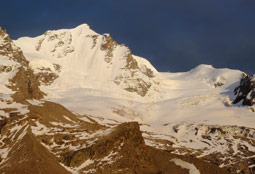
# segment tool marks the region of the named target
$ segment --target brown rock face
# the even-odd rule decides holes
[[[215,165],[208,162],[206,162],[200,159],[198,159],[190,155],[184,155],[186,156],[172,154],[165,151],[156,149],[151,147],[148,147],[148,150],[150,154],[151,154],[153,158],[153,162],[157,168],[159,168],[161,170],[162,174],[188,174],[190,173],[189,170],[183,168],[174,164],[171,160],[176,158],[194,165],[199,170],[201,174],[225,174],[229,173],[226,169],[222,169]]]
[[[124,89],[130,92],[135,92],[139,95],[141,96],[145,96],[147,93],[147,92],[151,86],[151,84],[149,83],[147,83],[141,79],[137,79],[136,82],[137,82],[137,86],[135,87],[129,87]]]
[[[41,144],[36,140],[33,134],[29,131],[27,133],[19,143],[13,147],[9,153],[10,153],[9,161],[10,161],[9,165],[2,165],[0,169],[0,173],[17,174],[23,173],[24,174],[30,174],[34,173],[41,174],[45,173],[52,174],[66,174],[71,172],[66,171],[58,162],[56,157],[52,154]]]
[[[139,68],[138,65],[137,61],[134,59],[131,53],[131,51],[127,56],[127,63],[126,68],[133,69],[138,69]]]
[[[42,99],[45,94],[39,90],[39,83],[36,79],[34,74],[32,70],[28,68],[20,67],[18,71],[15,76],[11,79],[11,84],[13,85],[8,86],[14,91],[16,91],[14,95],[13,94],[13,99],[17,102],[22,103],[27,99]]]
[[[251,106],[255,103],[255,79],[253,75],[248,75],[244,73],[241,79],[240,80],[240,85],[235,88],[234,92],[236,96],[235,101],[234,99],[233,104],[236,104],[242,101],[242,105],[246,105]]]
[[[0,55],[2,55],[8,57],[9,59],[14,61],[20,64],[20,67],[17,68],[17,72],[15,76],[11,79],[10,80],[10,84],[8,87],[12,89],[15,93],[13,96],[14,101],[21,103],[23,103],[27,99],[42,99],[45,94],[39,90],[39,83],[35,77],[34,73],[33,72],[29,67],[28,62],[23,55],[22,51],[17,47],[14,44],[7,33],[0,28]],[[1,67],[0,65],[0,68],[5,72],[9,72],[14,70],[9,68],[11,67]]]
[[[42,85],[48,86],[49,85],[53,83],[59,76],[56,72],[52,72],[50,68],[40,68],[41,72],[39,72],[35,74],[36,78],[40,83]],[[59,74],[61,70],[61,66],[57,64],[55,64],[53,65],[55,70],[56,70]]]
[[[7,30],[2,30],[0,27],[0,42],[1,40],[0,49],[0,55],[2,55],[10,58],[10,59],[15,61],[21,64],[22,65],[28,66],[28,62],[25,58],[20,48],[16,47],[10,38],[6,31]]]
[[[125,90],[130,92],[134,92],[141,96],[145,96],[152,85],[152,83],[150,82],[145,82],[144,79],[139,76],[139,74],[143,74],[147,78],[151,78],[155,77],[152,70],[148,68],[145,65],[143,68],[139,67],[138,63],[134,57],[133,56],[129,48],[125,56],[126,62],[125,68],[124,66],[123,69],[125,71],[125,75],[120,75],[116,77],[115,78],[114,82],[117,86],[122,84],[126,86],[129,86],[124,88]],[[104,42],[101,46],[101,50],[105,51],[106,55],[104,60],[108,63],[112,63],[113,52],[117,45],[118,45],[116,41],[113,40],[110,36],[106,35],[104,35]],[[97,35],[93,36],[94,43],[96,43]],[[129,84],[134,84],[132,85]]]
[[[106,55],[104,60],[106,61],[104,62],[110,63],[112,59],[113,55],[113,53],[112,53],[114,49],[117,45],[117,42],[113,40],[110,36],[104,36],[105,40],[104,44],[101,46],[101,50],[106,51]]]
[[[112,130],[112,132],[104,136],[99,139],[91,146],[87,148],[81,149],[77,151],[71,152],[64,154],[62,160],[64,164],[70,167],[77,167],[86,161],[90,159],[95,161],[93,165],[87,167],[95,167],[98,169],[98,173],[104,172],[109,173],[115,173],[117,169],[121,170],[128,170],[123,173],[158,173],[159,171],[155,168],[151,162],[151,158],[146,149],[146,147],[137,122],[131,122],[129,123],[124,123],[119,125]],[[99,161],[110,154],[114,154],[114,153],[118,154],[118,157],[122,157],[119,159],[115,158],[116,162],[110,166],[106,164],[102,165]]]
[[[65,168],[60,165],[58,156],[53,152],[63,153],[69,148],[62,149],[61,146],[68,146],[67,143],[75,141],[79,144],[79,139],[74,135],[80,134],[86,131],[91,132],[103,127],[95,123],[94,124],[82,121],[77,118],[77,115],[75,115],[60,105],[52,102],[46,102],[40,105],[28,105],[29,112],[25,115],[14,112],[9,112],[9,117],[0,121],[0,134],[1,132],[0,141],[0,173],[16,174],[23,173],[31,174],[32,173],[46,173],[53,174],[57,173],[62,174],[69,173]],[[50,146],[50,144],[57,143],[57,149],[50,150],[47,146]],[[57,124],[55,127],[53,122]],[[68,125],[72,125],[69,128]]]

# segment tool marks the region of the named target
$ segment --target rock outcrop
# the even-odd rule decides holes
[[[240,80],[240,85],[235,88],[234,92],[236,96],[235,101],[234,99],[233,104],[236,104],[242,101],[242,105],[246,105],[251,106],[255,103],[255,77],[252,75],[248,75],[244,73],[241,79]]]
[[[152,162],[152,159],[150,155],[147,151],[139,126],[137,122],[130,122],[121,124],[111,129],[111,132],[105,135],[103,135],[99,138],[90,146],[73,152],[69,152],[63,155],[62,160],[65,165],[71,167],[79,167],[83,163],[89,160],[94,161],[82,170],[87,171],[93,169],[98,171],[94,173],[140,173],[155,174],[160,173],[160,170],[156,168]]]
[[[26,99],[42,99],[45,94],[39,89],[39,83],[34,74],[32,69],[30,69],[29,64],[29,63],[24,56],[20,48],[17,47],[10,38],[8,34],[4,31],[0,29],[0,55],[1,55],[8,60],[15,62],[18,66],[12,67],[2,66],[2,72],[4,72],[8,73],[12,72],[15,74],[9,79],[9,83],[7,85],[8,88],[15,92],[12,96],[15,102],[23,103]]]

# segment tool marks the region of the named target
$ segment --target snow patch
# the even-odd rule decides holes
[[[44,101],[36,100],[27,100],[30,104],[38,106],[42,106],[44,103]]]
[[[1,160],[0,164],[4,163],[7,159],[9,151],[9,148],[2,148],[1,150],[0,148],[0,152],[2,160]]]
[[[86,161],[78,167],[72,168],[73,167],[68,167],[61,163],[59,164],[61,165],[67,170],[73,174],[80,174],[80,172],[79,171],[84,168],[94,163],[94,161],[90,159],[89,159]]]
[[[42,72],[40,71],[48,69],[51,70],[52,72],[56,72],[55,71],[54,65],[51,62],[46,59],[34,59],[36,60],[31,60],[29,63],[29,67],[30,65],[31,69],[33,69],[35,73]]]
[[[175,158],[171,160],[172,163],[173,161],[176,165],[181,166],[181,167],[189,170],[189,174],[200,174],[200,171],[196,168],[194,164],[189,163],[180,159]]]
[[[37,136],[42,135],[54,135],[54,133],[50,133],[51,129],[42,124],[38,121],[35,121],[37,122],[33,122],[37,125],[35,126],[31,126],[32,133]]]
[[[55,126],[59,126],[61,127],[70,128],[79,127],[79,125],[73,125],[65,123],[57,122],[51,122],[49,123]]]

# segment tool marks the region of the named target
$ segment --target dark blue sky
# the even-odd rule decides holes
[[[99,33],[110,33],[113,38],[119,43],[124,43],[131,49],[134,54],[147,58],[159,71],[186,71],[199,64],[211,64],[218,68],[226,67],[229,68],[239,69],[249,73],[255,73],[255,0],[138,0],[31,0],[8,0],[1,2],[0,11],[0,26],[6,29],[13,39],[23,36],[35,36],[43,34],[46,30],[53,29],[68,28],[72,28],[83,23],[89,24],[93,30]]]

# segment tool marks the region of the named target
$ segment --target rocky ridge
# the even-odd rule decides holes
[[[149,144],[154,147],[165,150],[174,154],[182,155],[186,156],[188,154],[192,156],[202,160],[207,161],[220,167],[221,168],[227,168],[229,173],[250,173],[254,173],[254,160],[255,154],[254,150],[255,144],[254,138],[255,134],[255,129],[252,128],[233,126],[205,125],[205,124],[198,125],[186,124],[181,124],[173,126],[174,136],[162,139],[157,137],[163,136],[161,135],[156,135],[151,132],[144,132],[143,135],[145,139],[146,144]]]

